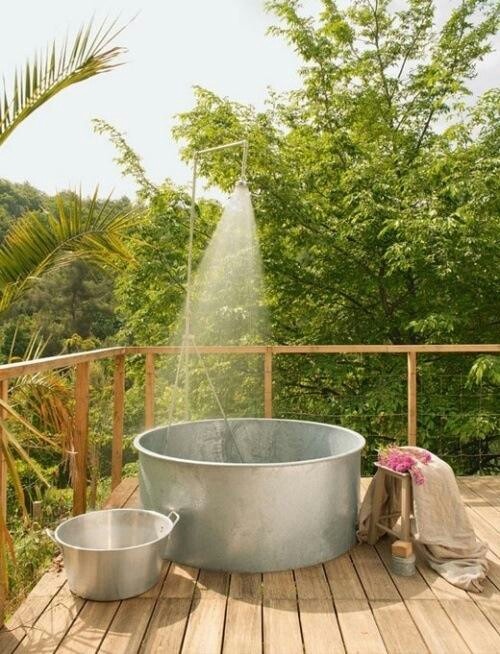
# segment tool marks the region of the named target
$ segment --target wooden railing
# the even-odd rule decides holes
[[[113,409],[112,470],[112,489],[121,481],[125,388],[125,360],[127,355],[145,355],[145,428],[153,427],[154,420],[155,355],[178,354],[180,346],[145,346],[140,347],[116,347],[13,363],[0,366],[0,396],[6,400],[8,395],[8,383],[10,379],[42,371],[62,369],[73,367],[75,371],[75,460],[73,480],[73,511],[75,515],[86,511],[89,388],[90,380],[90,364],[94,361],[105,359],[114,359]],[[408,444],[415,445],[417,441],[417,356],[421,353],[489,353],[500,352],[500,344],[444,345],[263,345],[241,346],[197,346],[196,351],[202,354],[264,355],[263,384],[264,416],[270,418],[273,414],[273,355],[324,354],[380,354],[407,355],[407,428]],[[6,515],[6,471],[5,462],[0,451],[0,505]],[[4,437],[0,426],[0,437]]]
[[[112,456],[111,467],[112,489],[120,483],[122,472],[122,451],[125,405],[125,360],[128,355],[145,355],[145,429],[154,425],[155,356],[177,354],[181,348],[177,346],[146,346],[142,347],[116,347],[13,363],[0,366],[0,397],[7,402],[9,379],[44,371],[71,368],[75,368],[75,436],[75,460],[73,480],[73,513],[76,515],[86,511],[87,479],[88,418],[90,387],[90,364],[96,360],[114,359]],[[273,355],[326,354],[382,354],[405,355],[407,360],[407,430],[408,444],[415,445],[417,441],[417,356],[422,353],[462,354],[469,353],[500,353],[500,344],[449,344],[443,345],[264,345],[242,346],[197,346],[196,351],[202,354],[262,355],[264,360],[263,373],[263,393],[264,417],[272,418],[273,412]],[[7,505],[7,476],[6,464],[0,449],[0,509],[6,517]],[[2,623],[2,590],[0,581],[0,627]],[[6,438],[0,424],[0,438]],[[5,412],[0,409],[0,417],[5,417]]]

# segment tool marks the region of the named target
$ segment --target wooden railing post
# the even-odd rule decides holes
[[[6,517],[7,507],[7,463],[0,448],[0,505],[4,518]],[[0,383],[0,397],[4,402],[8,402],[8,380],[2,380]],[[7,417],[5,409],[1,408],[0,411],[0,416],[3,420]],[[6,437],[3,429],[0,425],[0,439],[3,441]]]
[[[4,580],[6,576],[6,572],[5,568],[6,564],[5,550],[6,546],[4,531],[0,529],[0,628],[3,626],[5,617],[5,609],[7,598],[7,588]],[[0,448],[0,509],[5,521],[7,516],[7,468],[6,461]],[[0,383],[0,396],[4,402],[8,402],[8,380],[2,380]],[[3,441],[6,437],[4,431],[0,425],[0,439]],[[6,416],[5,409],[0,409],[0,416],[3,420]]]
[[[272,418],[273,409],[272,406],[273,401],[272,394],[272,359],[273,357],[272,346],[267,346],[264,356],[264,418]]]
[[[417,442],[417,356],[415,351],[410,351],[407,355],[407,421],[408,419],[407,427],[408,445],[415,446]]]
[[[145,428],[150,430],[154,425],[154,395],[155,377],[154,358],[154,354],[150,352],[146,353],[145,366]]]
[[[86,512],[87,468],[88,434],[89,383],[89,379],[90,363],[87,361],[76,365],[75,396],[75,424],[74,443],[75,455],[73,485],[73,514],[78,515]]]
[[[113,395],[113,426],[112,457],[111,468],[112,472],[111,487],[113,489],[120,483],[122,474],[123,454],[123,436],[124,414],[125,369],[125,355],[120,355],[115,358],[114,380]]]

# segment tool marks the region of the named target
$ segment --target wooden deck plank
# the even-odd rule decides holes
[[[366,595],[362,587],[349,554],[345,554],[325,563],[324,567],[326,574],[333,596],[335,600],[366,600]]]
[[[333,603],[330,589],[323,566],[316,565],[295,570],[294,574],[299,606],[299,615],[305,651],[314,654],[345,651],[336,614]]]
[[[161,598],[166,599],[191,599],[195,588],[199,570],[191,567],[173,563],[170,567],[161,591]]]
[[[84,605],[84,600],[71,594],[67,585],[64,585],[31,629],[27,632],[25,637],[20,644],[16,652],[35,654],[48,654],[54,652]]]
[[[439,600],[446,600],[453,599],[465,601],[471,601],[466,591],[451,584],[438,574],[425,562],[418,561],[417,568],[423,578],[435,596]]]
[[[87,601],[71,626],[57,651],[58,653],[69,654],[92,654],[97,651],[110,625],[119,606],[120,602],[99,602]]]
[[[232,573],[230,583],[229,596],[236,599],[256,599],[261,600],[262,596],[262,574],[258,573]]]
[[[331,593],[325,573],[324,569],[322,565],[317,565],[295,570],[294,574],[297,593],[299,600],[310,600],[331,599]]]
[[[376,623],[384,641],[385,647],[390,654],[419,654],[428,650],[417,627],[406,606],[402,600],[397,601],[391,600],[371,600],[370,604]]]
[[[500,591],[487,579],[482,593],[469,593],[469,595],[488,619],[499,634],[500,634]]]
[[[387,651],[367,600],[366,595],[357,574],[352,560],[349,554],[345,554],[331,561],[325,563],[324,567],[332,594],[343,641],[347,654],[379,654]]]
[[[191,599],[177,598],[160,598],[156,605],[141,647],[141,654],[151,654],[161,652],[176,654],[180,652],[186,625],[191,606]]]
[[[327,599],[305,599],[303,598],[299,600],[299,613],[304,645],[306,654],[339,654],[345,652],[339,625],[333,603],[331,598]]]
[[[474,654],[490,654],[493,652],[500,652],[500,636],[487,618],[473,601],[453,600],[442,600],[441,604],[464,640]]]
[[[223,654],[260,654],[262,650],[262,574],[232,573],[230,582],[229,595],[227,606],[223,647]]]
[[[296,591],[293,571],[286,571],[282,572],[263,573],[263,595],[264,599],[275,599],[296,600]]]
[[[365,592],[369,600],[394,600],[399,601],[401,597],[390,576],[382,564],[376,550],[372,547],[366,544],[360,544],[351,549],[351,557]]]
[[[407,607],[415,622],[423,638],[432,654],[467,654],[470,650],[445,611],[438,600],[420,600],[410,599],[405,601]]]
[[[161,588],[159,598],[154,608],[153,614],[142,644],[141,652],[155,652],[162,651],[176,653],[180,651],[184,637],[189,616],[193,603],[193,598],[199,573],[198,569],[172,563],[169,567],[165,580]]]
[[[495,477],[460,477],[459,480],[485,500],[488,504],[496,509],[500,512],[500,481]]]
[[[228,599],[224,633],[223,654],[261,654],[262,650],[262,613],[261,600],[256,598],[237,598],[230,596]]]
[[[124,505],[127,508],[141,508],[142,506],[140,499],[140,491],[138,487],[132,492],[132,493],[129,497]]]
[[[500,531],[500,512],[482,497],[469,487],[467,483],[457,478],[457,481],[461,496],[465,503],[475,512],[482,517],[493,527],[498,531]]]
[[[390,575],[376,549],[366,544],[361,544],[351,550],[351,557],[365,592],[368,598],[377,625],[388,652],[396,654],[400,652],[419,652],[427,650],[412,617],[403,601],[402,597],[393,579],[396,575]],[[390,549],[387,550],[390,558]],[[425,585],[423,578],[421,582]]]
[[[195,589],[195,598],[193,602],[189,616],[182,650],[182,654],[216,654],[220,654],[222,643],[226,606],[226,597],[221,596],[217,597],[209,596],[205,598],[201,597],[197,598]]]
[[[500,602],[497,600],[493,600],[485,599],[477,603],[480,609],[494,627],[497,633],[500,633]],[[480,638],[481,634],[477,632],[477,637]]]
[[[483,517],[466,504],[466,511],[469,518],[478,538],[487,542],[492,552],[498,557],[500,557],[500,533]]]
[[[500,559],[495,555],[491,552],[487,552],[487,556],[489,567],[487,576],[489,581],[500,591]]]
[[[229,573],[204,570],[200,570],[196,586],[194,590],[194,597],[187,624],[182,650],[183,654],[198,654],[202,651],[207,654],[219,654],[222,646],[228,589],[229,589],[230,577]]]
[[[203,599],[217,599],[221,597],[226,597],[228,593],[230,580],[230,574],[227,572],[223,572],[207,570],[200,570],[197,582],[196,591],[198,591]]]
[[[265,598],[263,606],[263,632],[264,650],[265,654],[303,654],[303,648],[297,603],[295,599],[285,599]]]
[[[126,505],[127,502],[133,494],[138,488],[138,481],[137,477],[129,477],[123,479],[118,486],[114,489],[103,507],[105,509],[116,508],[120,508]]]
[[[59,571],[51,570],[44,574],[9,620],[5,629],[0,630],[0,652],[3,654],[11,654],[24,638],[27,630],[31,629],[40,616],[60,590],[66,584],[66,576],[64,572],[60,570]]]
[[[382,654],[387,652],[386,648],[380,633],[367,600],[353,599],[335,599],[335,605],[343,640],[347,654]]]
[[[155,604],[155,600],[151,599],[137,598],[133,598],[122,601],[113,619],[99,650],[103,654],[134,654],[138,651]]]

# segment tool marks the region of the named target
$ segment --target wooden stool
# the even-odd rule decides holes
[[[384,533],[389,533],[398,539],[391,546],[392,555],[397,557],[408,558],[414,554],[411,539],[411,518],[413,505],[411,476],[408,472],[404,473],[397,472],[378,463],[374,463],[378,470],[375,479],[375,486],[372,501],[372,511],[370,521],[368,537],[368,543],[374,545],[378,538],[377,530],[381,529]],[[386,475],[394,477],[401,485],[401,506],[399,511],[382,515],[382,504]],[[401,516],[401,533],[397,534],[384,522]]]

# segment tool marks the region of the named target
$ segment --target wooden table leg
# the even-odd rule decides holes
[[[373,545],[378,541],[378,531],[377,524],[379,521],[382,509],[382,504],[385,482],[385,472],[378,468],[373,481],[375,485],[372,500],[372,507],[369,530],[368,537],[368,544]]]

